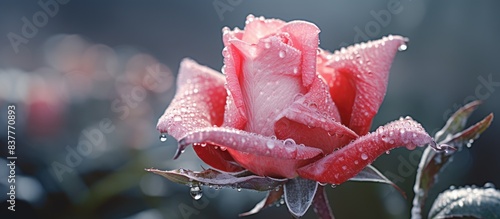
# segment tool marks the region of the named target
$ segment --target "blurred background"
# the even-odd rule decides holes
[[[320,47],[332,51],[347,45],[392,34],[400,34],[411,39],[407,51],[398,53],[392,66],[386,98],[373,124],[373,129],[402,116],[411,115],[433,134],[444,125],[446,118],[463,104],[480,98],[485,102],[471,117],[470,123],[478,121],[491,112],[500,115],[500,14],[500,1],[469,1],[387,0],[361,3],[357,1],[245,1],[241,0],[185,1],[115,1],[42,0],[38,1],[0,1],[0,140],[1,218],[149,218],[236,218],[237,214],[251,209],[266,194],[250,191],[204,189],[204,197],[196,202],[190,197],[188,187],[179,185],[153,174],[145,172],[145,168],[173,169],[180,168],[200,170],[203,165],[190,148],[177,160],[171,160],[177,144],[173,138],[161,143],[155,124],[175,94],[175,81],[180,60],[187,56],[218,71],[223,66],[221,30],[224,26],[243,28],[246,15],[251,14],[289,21],[299,19],[314,22],[320,29]],[[369,183],[346,183],[334,189],[327,189],[336,218],[409,218],[416,167],[422,148],[412,152],[402,148],[380,157],[374,164],[406,192],[407,199],[389,186]],[[500,187],[500,145],[497,139],[500,129],[498,118],[471,148],[461,151],[443,173],[430,195],[431,200],[450,186],[483,185],[488,181]],[[10,103],[16,105],[16,213],[9,214],[7,208],[7,107]],[[286,206],[268,208],[250,218],[288,218]],[[316,218],[312,210],[303,218]]]

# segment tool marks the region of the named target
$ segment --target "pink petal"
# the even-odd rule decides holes
[[[260,39],[265,37],[276,32],[280,27],[286,24],[285,22],[278,19],[266,19],[263,17],[259,17],[257,18],[250,14],[247,16],[246,23],[243,35],[241,39],[246,42],[256,44]]]
[[[322,79],[317,77],[314,81],[310,91],[304,95],[298,95],[295,102],[280,115],[281,119],[276,122],[275,129],[276,136],[280,139],[292,138],[298,143],[322,149],[325,154],[329,154],[336,149],[346,145],[359,136],[351,130],[339,123],[340,117],[336,108],[330,97],[328,90]]]
[[[179,141],[180,146],[179,150],[183,150],[187,145],[195,143],[200,143],[204,142],[236,150],[261,156],[265,156],[283,159],[288,159],[303,160],[312,158],[322,153],[322,151],[318,149],[309,147],[301,146],[292,141],[285,141],[272,138],[231,128],[226,128],[215,127],[204,129],[190,133],[185,137]]]
[[[317,161],[309,165],[303,167],[297,170],[299,176],[324,183],[341,184],[357,174],[384,152],[399,146],[405,146],[409,149],[413,149],[417,146],[421,146],[434,142],[432,138],[427,134],[420,124],[408,117],[405,119],[401,119],[379,127],[376,131],[361,137],[348,145]]]
[[[307,87],[312,83],[316,76],[316,59],[319,41],[319,33],[320,31],[318,27],[312,23],[307,22],[303,21],[291,21],[281,28],[281,31],[288,33],[290,33],[290,37],[293,42],[293,47],[297,49],[302,52],[301,66],[302,74],[302,78],[304,86]]]
[[[179,141],[179,147],[177,157],[189,144],[205,142],[222,147],[222,150],[227,150],[239,164],[258,175],[277,177],[296,177],[296,169],[322,153],[320,149],[298,145],[292,140],[279,140],[268,137],[230,128],[223,128],[213,127],[188,134],[187,136]]]
[[[336,52],[332,55],[323,52],[317,61],[321,63],[318,67],[318,71],[328,82],[332,98],[337,105],[342,119],[342,123],[346,125],[360,135],[364,135],[369,131],[373,117],[377,112],[382,102],[385,95],[390,67],[393,59],[400,46],[405,44],[407,40],[400,36],[389,36],[379,40],[358,44]]]
[[[228,83],[227,87],[234,101],[235,108],[238,108],[238,113],[230,112],[225,112],[227,114],[237,115],[230,119],[238,121],[247,121],[243,130],[268,136],[273,135],[273,126],[274,120],[281,110],[285,108],[293,102],[294,95],[302,91],[300,74],[298,72],[301,59],[299,51],[283,42],[281,37],[275,36],[270,36],[269,38],[261,39],[258,44],[252,45],[237,39],[229,40],[228,44],[226,48],[228,52],[225,55],[225,72],[227,77]]]
[[[203,128],[222,125],[224,110],[224,105],[226,101],[226,91],[224,87],[225,81],[223,75],[213,70],[199,64],[189,59],[184,59],[181,64],[177,81],[177,90],[176,95],[169,106],[159,120],[156,128],[163,133],[168,133],[178,140],[184,137],[188,133]],[[213,167],[228,172],[241,170],[241,167],[233,164],[232,159],[229,153],[214,149],[210,147],[203,149],[195,147],[195,151],[204,162]]]
[[[219,126],[222,124],[225,104],[227,95],[224,86],[225,81],[223,75],[209,68],[199,65],[195,61],[188,59],[184,59],[181,64],[177,81],[177,91],[174,98],[165,112],[160,118],[157,125],[157,129],[161,132],[165,132],[177,139],[184,137],[187,133],[201,128],[210,127],[214,125]]]

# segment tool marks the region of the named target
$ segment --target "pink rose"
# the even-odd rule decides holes
[[[179,72],[176,95],[156,126],[160,132],[170,134],[180,142],[176,158],[187,145],[192,145],[198,156],[211,167],[227,172],[234,172],[246,169],[257,175],[291,179],[298,176],[322,183],[340,184],[355,176],[383,153],[401,145],[411,149],[434,142],[421,125],[408,117],[394,121],[369,133],[372,121],[385,95],[391,63],[400,46],[405,46],[405,38],[398,36],[389,36],[382,39],[356,45],[331,53],[318,48],[318,27],[311,23],[303,21],[286,22],[275,19],[254,18],[251,14],[247,19],[244,30],[223,28],[224,75],[188,59],[182,61]]]

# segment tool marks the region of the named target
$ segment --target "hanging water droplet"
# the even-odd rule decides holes
[[[466,145],[469,149],[471,147],[474,141],[474,139],[470,139],[467,143]]]
[[[449,190],[454,190],[456,187],[454,185],[450,185]]]
[[[390,151],[388,150],[384,153],[388,155],[390,154]]]
[[[368,155],[364,153],[362,154],[361,155],[361,159],[363,160],[367,160],[368,159]]]
[[[241,187],[237,187],[237,191],[240,192],[241,192],[242,188]]]
[[[203,191],[200,189],[202,188],[197,185],[194,186],[190,188],[189,193],[194,200],[200,200],[200,199],[203,195]]]
[[[398,47],[398,51],[406,51],[408,46],[406,45],[408,44],[403,44]]]
[[[279,56],[280,58],[284,58],[285,56],[285,51],[281,50],[280,52],[279,50]]]
[[[165,142],[167,139],[167,135],[166,134],[162,134],[159,136],[159,140],[162,142]]]
[[[322,186],[326,186],[328,184],[325,182],[318,182],[318,184]]]
[[[335,184],[331,184],[331,188],[336,188],[338,186]]]
[[[222,151],[226,151],[227,149],[227,147],[225,147],[221,146],[220,149]]]

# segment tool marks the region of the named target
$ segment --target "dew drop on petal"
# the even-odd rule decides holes
[[[362,154],[361,155],[361,159],[363,160],[367,160],[368,159],[368,155],[364,153]]]
[[[178,115],[174,116],[173,120],[176,122],[180,122],[182,119],[182,117]]]
[[[293,69],[293,73],[296,74],[298,73],[298,67],[294,67]]]
[[[268,49],[272,46],[271,45],[269,42],[265,42],[267,43],[264,43],[264,47],[267,49]]]
[[[166,134],[162,134],[159,136],[159,140],[162,142],[165,142],[167,139],[167,135]]]
[[[293,145],[296,144],[294,140],[290,138],[289,138],[285,140],[284,141],[285,146],[289,145]]]
[[[203,192],[202,194],[202,189],[198,186],[197,185],[190,188],[190,193],[191,197],[195,200],[198,200],[202,198]]]
[[[283,51],[279,51],[279,56],[280,58],[284,58],[285,56],[285,51],[281,50]]]
[[[342,166],[343,171],[344,170],[347,170],[347,167],[346,166]]]
[[[269,140],[266,142],[266,146],[270,149],[273,149],[275,146],[275,144],[273,140]]]

